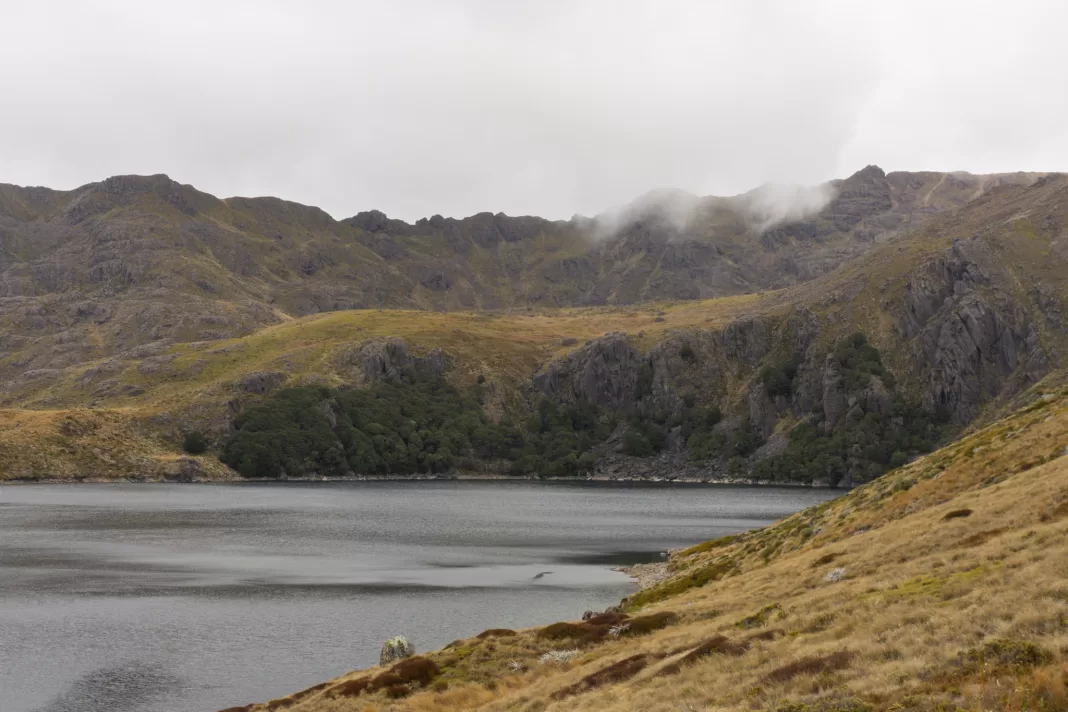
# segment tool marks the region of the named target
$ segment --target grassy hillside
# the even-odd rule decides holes
[[[520,389],[542,364],[604,334],[617,331],[633,334],[638,343],[652,344],[670,330],[719,327],[754,310],[780,308],[782,297],[772,294],[617,308],[594,308],[491,313],[376,310],[336,312],[297,319],[235,339],[156,346],[66,369],[44,383],[30,378],[9,386],[10,400],[33,415],[10,409],[0,421],[0,452],[7,452],[0,479],[55,477],[87,467],[91,473],[113,472],[113,476],[162,476],[161,463],[148,464],[157,454],[164,462],[175,459],[181,431],[229,423],[231,401],[256,398],[240,389],[241,378],[257,373],[280,373],[289,384],[304,382],[338,384],[359,379],[358,365],[346,363],[345,354],[362,343],[393,337],[403,338],[419,352],[440,348],[454,358],[449,378],[461,384],[473,382],[480,374],[494,385],[495,398],[488,406],[498,412],[519,405]],[[123,439],[99,439],[96,429],[85,428],[64,434],[62,424],[72,412],[79,418],[104,419],[137,434],[146,456],[132,460],[124,456],[132,446]],[[30,457],[27,443],[48,455]],[[50,473],[45,463],[63,463]]]
[[[384,712],[466,710],[544,712],[599,710],[662,712],[747,709],[792,712],[1067,710],[1068,701],[1068,389],[1037,388],[1031,405],[845,496],[753,532],[696,546],[671,557],[672,578],[623,602],[627,615],[519,631],[487,630],[399,668],[360,670],[290,697],[234,709],[304,712]]]

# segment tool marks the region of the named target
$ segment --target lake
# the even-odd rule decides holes
[[[405,634],[421,652],[492,627],[518,628],[577,618],[585,609],[604,609],[636,589],[629,579],[611,567],[658,559],[660,552],[760,526],[838,494],[827,490],[763,487],[579,483],[402,481],[398,482],[202,485],[126,484],[0,486],[0,708],[5,712],[203,712],[284,695],[376,662],[384,639]]]

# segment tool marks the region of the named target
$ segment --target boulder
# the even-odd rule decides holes
[[[397,636],[386,641],[382,648],[380,656],[380,665],[384,666],[403,659],[413,656],[415,652],[414,646],[403,636]]]

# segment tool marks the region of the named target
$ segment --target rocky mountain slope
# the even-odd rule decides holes
[[[434,216],[410,225],[371,210],[338,222],[319,209],[271,198],[221,200],[163,176],[118,176],[68,192],[0,185],[0,376],[8,378],[27,370],[64,367],[162,340],[183,342],[233,337],[304,314],[360,308],[468,309],[615,304],[725,296],[785,286],[828,272],[884,235],[961,206],[999,185],[1033,183],[1036,174],[981,176],[929,173],[890,173],[871,166],[845,180],[793,193],[764,189],[733,198],[651,197],[598,220],[576,219],[566,222],[484,213],[459,220]]]
[[[913,406],[947,421],[951,431],[994,413],[1054,369],[1064,348],[1068,269],[1068,177],[890,173],[871,167],[826,188],[829,203],[804,217],[786,208],[812,207],[811,194],[770,198],[759,191],[729,199],[656,196],[600,221],[551,222],[486,214],[459,221],[434,218],[410,226],[369,212],[337,223],[320,211],[271,199],[216,199],[165,178],[116,178],[68,193],[0,187],[0,346],[1,402],[11,409],[0,422],[1,477],[224,475],[217,460],[181,456],[182,434],[200,429],[216,447],[232,432],[234,415],[288,384],[362,384],[433,358],[436,373],[461,387],[483,380],[484,409],[493,420],[523,419],[541,398],[613,411],[659,444],[654,456],[632,457],[624,451],[625,426],[597,446],[598,476],[676,475],[709,478],[752,476],[757,466],[808,447],[838,458],[818,438],[856,425],[855,446],[873,426],[904,432]],[[845,462],[828,461],[839,483],[864,482],[879,468],[846,452]],[[844,340],[859,332],[873,349],[860,369],[835,356]],[[340,306],[411,306],[420,310],[364,309],[299,316]],[[482,312],[435,310],[471,304],[523,307]],[[722,417],[706,429],[692,417],[714,407]],[[813,443],[790,437],[802,425],[815,430]],[[704,437],[699,449],[713,454],[696,460],[690,437]],[[688,301],[671,296],[738,295]],[[124,432],[122,438],[100,438],[98,432]],[[554,303],[605,305],[553,308]]]
[[[505,712],[736,710],[741,709],[808,712],[1062,711],[1068,707],[1068,594],[1064,580],[1068,546],[1068,390],[1043,388],[1030,406],[840,498],[796,514],[766,528],[701,544],[671,556],[667,579],[625,599],[618,610],[522,631],[491,629],[396,664],[358,671],[270,702],[230,708],[225,712],[338,712],[470,710]]]

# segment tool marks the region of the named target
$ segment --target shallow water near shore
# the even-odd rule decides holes
[[[576,618],[586,609],[604,609],[635,589],[633,582],[611,567],[658,559],[662,551],[761,526],[838,494],[829,490],[767,487],[511,482],[434,482],[394,482],[204,485],[85,484],[0,487],[0,709],[9,712],[204,712],[287,694],[375,662],[384,639],[406,635],[421,650],[429,650],[490,627],[523,627]]]

